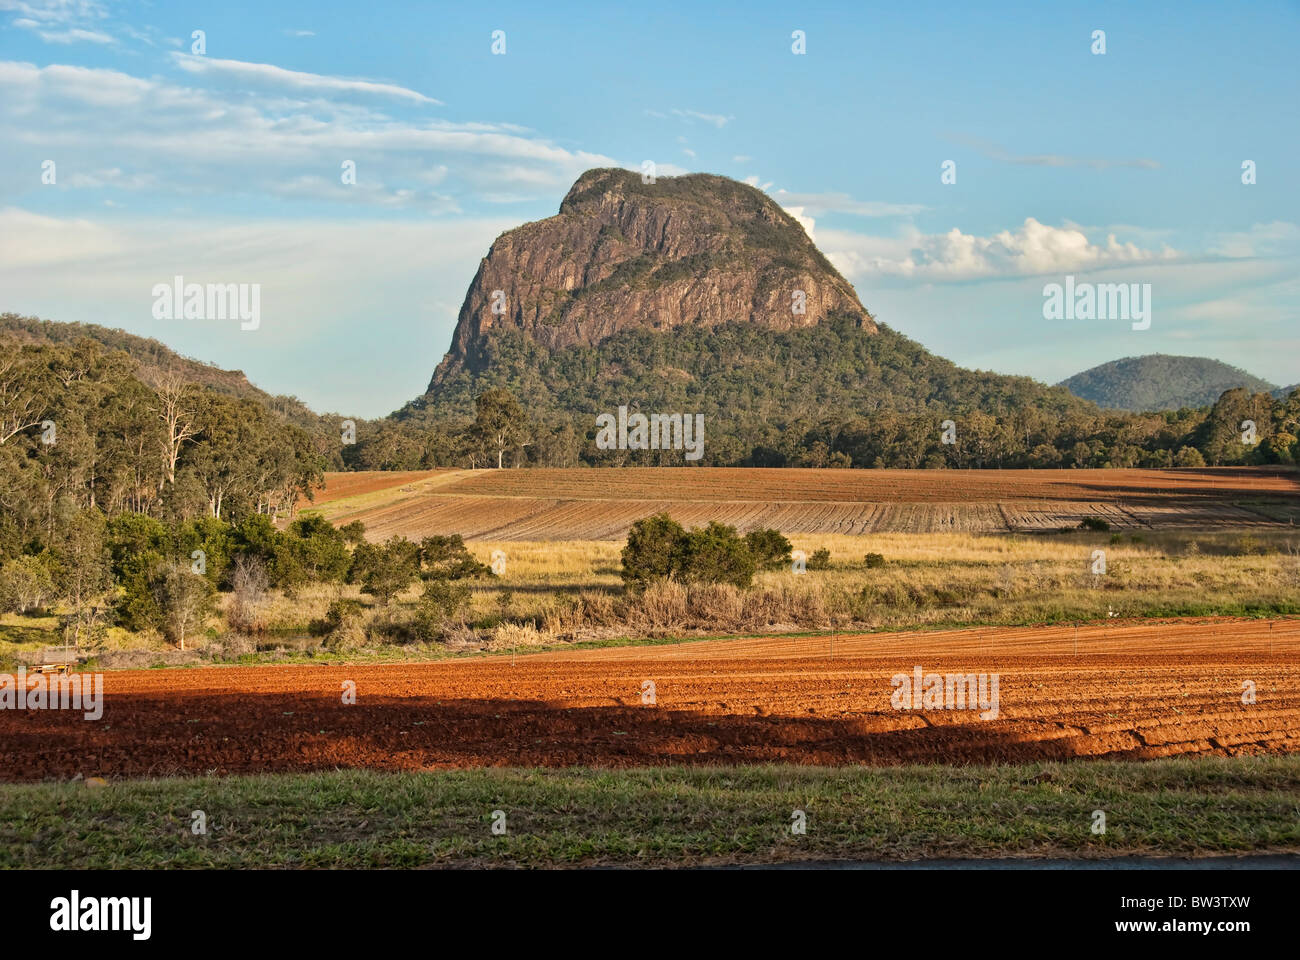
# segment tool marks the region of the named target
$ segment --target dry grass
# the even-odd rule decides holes
[[[809,535],[791,537],[793,546],[811,555],[820,548],[831,551],[830,568],[797,575],[787,568],[759,574],[749,592],[722,585],[658,584],[639,596],[625,595],[619,575],[621,544],[607,541],[537,542],[470,542],[471,553],[487,564],[502,550],[507,564],[503,576],[467,582],[472,590],[468,608],[443,629],[442,642],[429,649],[415,642],[410,627],[422,586],[415,583],[388,607],[378,606],[354,584],[309,585],[291,594],[269,590],[255,611],[264,633],[247,639],[231,635],[220,615],[207,623],[207,636],[195,637],[192,646],[224,660],[281,647],[292,653],[320,648],[323,639],[307,636],[311,622],[322,620],[334,599],[358,599],[364,610],[343,651],[384,647],[407,657],[440,650],[521,649],[552,643],[708,634],[796,632],[829,628],[882,629],[1104,620],[1110,617],[1251,616],[1300,614],[1300,531],[1249,533],[1149,533],[1139,537],[1080,532],[1057,536],[943,534]],[[59,642],[58,617],[0,617],[0,662],[30,659],[41,647]],[[167,650],[162,638],[109,629],[105,651]],[[1106,552],[1106,575],[1092,575],[1089,564],[1096,549]],[[884,555],[886,566],[869,570],[862,559],[868,552]],[[222,594],[223,610],[232,595]]]

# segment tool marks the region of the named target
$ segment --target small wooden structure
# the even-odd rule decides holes
[[[78,661],[76,649],[70,646],[62,647],[46,647],[42,652],[41,659],[34,669],[41,674],[54,673],[67,673]]]

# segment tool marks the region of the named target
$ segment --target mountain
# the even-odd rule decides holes
[[[232,397],[253,400],[284,421],[310,431],[317,427],[322,418],[294,396],[272,396],[250,383],[242,371],[228,370],[180,355],[157,340],[94,324],[47,321],[10,313],[0,313],[0,342],[22,344],[70,344],[83,337],[91,339],[110,349],[118,349],[127,353],[138,365],[138,374],[144,381],[154,381],[162,374],[172,371],[181,373],[187,382]],[[329,418],[331,433],[337,418]]]
[[[1029,378],[966,370],[929,352],[870,315],[851,286],[816,248],[802,227],[759,189],[708,174],[659,179],[650,185],[627,171],[600,169],[583,174],[564,197],[558,215],[508,231],[495,241],[466,294],[450,350],[438,365],[426,393],[393,415],[396,422],[432,425],[472,418],[477,397],[491,387],[505,388],[521,400],[542,434],[575,431],[584,451],[593,443],[595,417],[626,405],[651,411],[700,413],[711,423],[710,462],[739,463],[760,447],[789,448],[816,430],[827,445],[835,439],[834,424],[891,413],[934,419],[975,412],[1000,415],[1034,408],[1055,417],[1098,413],[1093,405]],[[794,291],[803,291],[804,313],[793,313]],[[493,292],[499,290],[505,312],[492,312]]]
[[[639,329],[669,331],[686,326],[709,328],[741,322],[777,332],[813,326],[833,314],[852,316],[867,333],[877,329],[852,288],[813,244],[800,224],[762,191],[724,177],[698,174],[644,182],[639,174],[617,169],[594,169],[582,175],[569,191],[556,216],[508,231],[492,244],[464,298],[450,350],[432,377],[431,392],[465,369],[478,373],[486,367],[486,341],[516,332],[549,351],[594,346],[622,332]]]
[[[1210,406],[1227,390],[1242,386],[1252,393],[1272,393],[1279,397],[1285,395],[1276,386],[1233,366],[1207,358],[1153,354],[1144,356],[1125,358],[1100,365],[1075,375],[1059,384],[1078,397],[1095,403],[1102,408],[1135,411],[1159,411]]]

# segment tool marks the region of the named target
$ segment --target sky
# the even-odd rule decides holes
[[[548,4],[115,2],[111,0],[0,0],[0,311],[111,326],[158,339],[185,355],[243,371],[264,390],[298,396],[314,409],[380,417],[421,393],[449,344],[459,308],[480,260],[501,231],[555,214],[570,184],[589,167],[654,164],[659,177],[701,171],[749,181],[796,215],[875,317],[960,365],[1057,381],[1101,362],[1150,352],[1215,357],[1284,386],[1300,380],[1300,3],[940,3]],[[1045,319],[1045,285],[1074,282],[1150,285],[1151,325],[1139,330],[1127,318]],[[247,331],[236,319],[159,318],[154,286],[185,282],[260,285],[260,323]]]

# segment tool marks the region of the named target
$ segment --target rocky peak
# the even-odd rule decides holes
[[[688,324],[712,327],[741,321],[780,330],[813,325],[835,312],[858,317],[860,325],[874,333],[876,326],[850,286],[815,247],[800,224],[762,191],[727,178],[703,174],[660,178],[645,184],[639,173],[618,169],[594,169],[583,174],[567,193],[556,216],[521,226],[499,236],[482,262],[462,306],[450,351],[436,370],[430,389],[461,368],[480,369],[486,340],[504,330],[520,331],[550,350],[596,343],[625,329],[640,327],[664,331]]]

